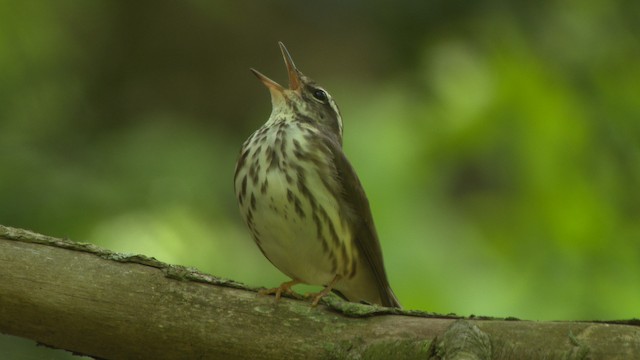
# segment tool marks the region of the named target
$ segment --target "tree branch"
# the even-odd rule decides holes
[[[467,319],[348,303],[333,296],[316,308],[311,308],[308,302],[287,298],[275,303],[272,297],[257,296],[255,290],[233,281],[221,279],[179,266],[169,265],[145,256],[117,254],[94,246],[50,237],[24,230],[0,226],[0,332],[32,339],[50,346],[101,358],[173,358],[276,359],[303,358],[307,359],[348,358],[408,358],[531,359],[543,358],[550,359],[621,359],[640,358],[640,328],[637,321],[620,324],[565,322],[537,322],[497,319]]]

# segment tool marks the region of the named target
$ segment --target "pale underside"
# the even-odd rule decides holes
[[[367,261],[357,261],[359,254],[346,219],[344,204],[340,204],[340,193],[331,192],[329,188],[340,189],[335,166],[330,162],[332,157],[319,151],[331,151],[325,147],[314,151],[315,147],[309,145],[318,130],[308,124],[283,121],[275,126],[264,127],[255,132],[244,145],[252,142],[261,144],[246,154],[243,164],[239,164],[235,181],[236,194],[240,202],[241,211],[258,245],[266,257],[280,270],[293,279],[310,285],[328,285],[337,274],[342,278],[333,286],[351,301],[380,302],[380,296],[371,270]]]

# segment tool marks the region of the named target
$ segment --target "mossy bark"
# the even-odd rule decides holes
[[[275,304],[273,297],[258,296],[255,289],[230,280],[217,278],[188,268],[165,264],[147,256],[119,254],[90,245],[50,237],[23,230],[0,226],[0,332],[32,339],[49,346],[101,358],[169,358],[280,359],[284,358],[327,359],[451,358],[470,359],[555,359],[619,359],[640,358],[640,326],[632,320],[627,324],[564,322],[539,322],[480,318],[462,319],[458,317],[348,303],[331,296],[315,309],[299,299],[285,298]]]

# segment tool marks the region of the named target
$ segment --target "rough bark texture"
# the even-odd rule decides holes
[[[272,297],[258,296],[254,290],[232,281],[216,278],[184,267],[168,265],[151,258],[118,254],[89,245],[53,238],[23,230],[0,226],[0,332],[32,339],[47,345],[100,358],[281,359],[441,359],[640,359],[640,323],[633,320],[620,324],[584,322],[538,322],[498,319],[460,318],[347,303],[332,296],[315,309],[306,302],[286,297],[276,304]]]

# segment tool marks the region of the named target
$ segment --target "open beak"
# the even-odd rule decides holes
[[[281,93],[284,89],[282,86],[277,83],[253,68],[249,68],[257,78],[272,92],[275,91]]]
[[[300,73],[296,67],[291,56],[285,46],[282,42],[278,42],[286,65],[289,79],[289,85],[291,90],[298,90],[301,84],[300,77]]]
[[[279,44],[287,69],[289,80],[289,88],[292,90],[298,90],[301,84],[300,77],[300,73],[296,67],[291,56],[283,43],[279,41],[278,45]],[[281,85],[276,82],[272,80],[255,69],[252,68],[250,69],[254,74],[270,91],[272,95],[281,94],[284,89]]]

